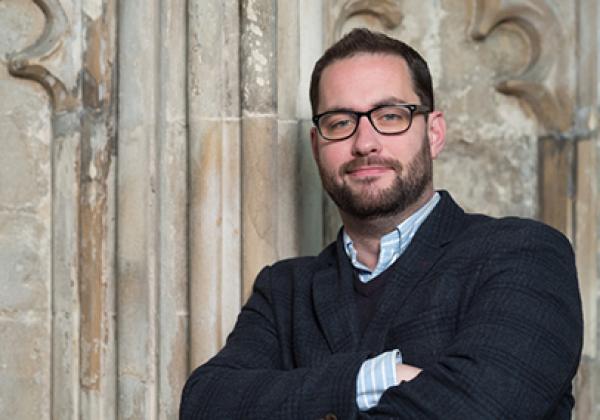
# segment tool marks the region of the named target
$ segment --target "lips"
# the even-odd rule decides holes
[[[376,176],[384,173],[389,171],[393,169],[388,166],[374,165],[367,166],[362,166],[347,172],[351,175],[356,176]]]
[[[348,174],[352,176],[375,176],[383,174],[389,171],[394,171],[401,172],[401,166],[398,161],[378,158],[378,159],[370,158],[372,159],[356,159],[345,164],[340,168],[342,174]]]

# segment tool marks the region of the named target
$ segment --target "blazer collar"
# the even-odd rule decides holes
[[[355,351],[360,346],[361,350],[379,350],[383,347],[389,319],[401,308],[417,284],[443,254],[444,247],[454,239],[464,228],[465,214],[446,191],[439,191],[442,198],[420,227],[405,252],[388,270],[394,270],[392,278],[388,279],[388,284],[379,309],[372,320],[362,340],[359,336],[355,306],[351,278],[345,270],[349,263],[343,247],[343,242],[340,231],[336,242],[325,248],[317,258],[318,266],[313,278],[313,301],[317,317],[333,353],[344,351]]]

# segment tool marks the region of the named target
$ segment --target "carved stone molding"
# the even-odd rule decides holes
[[[526,2],[518,0],[474,0],[474,14],[470,32],[473,39],[483,41],[499,26],[510,24],[516,25],[526,36],[529,43],[530,53],[527,65],[521,73],[499,80],[496,87],[499,92],[521,98],[529,104],[539,120],[549,134],[565,133],[571,127],[572,117],[572,101],[570,101],[568,81],[566,77],[567,72],[561,71],[569,61],[568,55],[571,50],[565,45],[567,40],[560,20],[550,5],[544,0],[534,0]],[[564,78],[559,82],[551,79],[554,74]]]
[[[32,0],[42,11],[46,19],[45,29],[38,41],[25,49],[9,56],[8,68],[10,73],[14,76],[32,80],[42,85],[47,91],[51,98],[52,104],[55,112],[72,110],[77,104],[75,97],[67,90],[63,82],[48,69],[47,62],[62,45],[62,39],[68,28],[68,22],[63,8],[58,0]]]
[[[325,23],[326,27],[325,36],[325,46],[329,46],[343,35],[344,26],[349,19],[362,15],[376,18],[386,30],[393,30],[401,23],[403,16],[401,9],[400,4],[397,0],[345,0],[336,2],[333,6],[329,7],[329,2],[326,10],[327,16]]]

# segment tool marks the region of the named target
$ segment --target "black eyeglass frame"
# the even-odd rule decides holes
[[[413,119],[415,115],[424,114],[428,114],[432,112],[430,108],[424,105],[412,104],[403,104],[386,104],[375,107],[365,112],[362,112],[350,110],[333,110],[324,112],[313,116],[312,121],[322,138],[328,141],[336,142],[345,140],[351,137],[355,134],[362,116],[366,116],[372,126],[379,134],[386,135],[399,135],[409,130],[412,125]],[[374,124],[371,116],[373,112],[386,107],[402,107],[408,109],[410,112],[410,120],[408,126],[403,130],[396,132],[381,132]],[[319,120],[324,116],[338,113],[345,113],[353,115],[356,117],[356,124],[352,132],[345,137],[332,139],[324,136],[319,125]]]

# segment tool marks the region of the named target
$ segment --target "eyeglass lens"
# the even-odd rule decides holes
[[[370,114],[370,120],[375,129],[381,133],[386,134],[392,134],[401,132],[405,130],[410,126],[412,113],[409,108],[398,106],[387,106],[375,109]],[[322,136],[331,139],[340,139],[352,135],[355,130],[358,123],[358,114],[344,111],[326,113],[319,120],[319,126]]]

